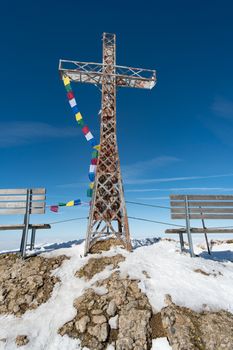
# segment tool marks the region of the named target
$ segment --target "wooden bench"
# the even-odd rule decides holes
[[[207,234],[213,234],[217,233],[222,234],[233,234],[233,227],[228,229],[216,227],[207,228],[204,219],[213,220],[233,220],[233,195],[170,195],[171,217],[173,219],[185,219],[185,227],[173,229],[168,229],[164,232],[167,234],[179,234],[180,239],[181,251],[184,251],[184,245],[183,234],[187,234],[190,252],[190,256],[195,257],[193,246],[192,238],[191,234],[196,233],[201,233],[205,235],[208,253],[210,254],[210,250],[208,241]],[[194,219],[201,220],[202,228],[192,228],[189,221]]]
[[[36,231],[38,229],[49,229],[52,227],[48,224],[30,224],[30,214],[44,214],[45,212],[46,191],[45,188],[34,188],[32,189],[0,189],[0,215],[9,215],[24,214],[24,219],[23,224],[5,225],[0,225],[0,230],[22,230],[22,235],[20,247],[20,252],[23,258],[26,256],[26,250],[28,238],[28,231],[31,230],[31,238],[30,247],[31,251],[34,248]]]

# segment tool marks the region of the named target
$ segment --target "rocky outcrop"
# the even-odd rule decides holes
[[[233,350],[233,314],[223,310],[216,312],[205,311],[200,313],[198,313],[188,308],[178,306],[174,304],[168,295],[167,300],[168,306],[162,309],[161,313],[163,325],[167,332],[168,338],[173,350]]]
[[[112,265],[113,268],[117,268],[119,263],[125,260],[125,257],[120,254],[111,257],[91,258],[88,260],[87,264],[83,266],[80,270],[76,272],[76,277],[83,278],[87,279],[85,280],[90,280],[93,276],[102,271],[106,268],[106,266]]]
[[[16,254],[5,254],[0,256],[0,313],[11,314],[18,316],[20,316],[30,309],[35,309],[41,304],[46,302],[49,298],[52,292],[54,285],[60,280],[56,277],[51,275],[51,271],[59,267],[67,256],[60,256],[48,259],[40,256],[36,256],[23,260]]]
[[[27,335],[18,335],[15,340],[16,345],[20,347],[21,346],[23,346],[29,343],[29,339],[28,339]]]
[[[97,283],[96,286],[106,288],[107,292],[103,295],[99,295],[92,289],[88,289],[82,296],[75,300],[74,307],[78,310],[74,319],[64,325],[58,332],[62,335],[67,335],[74,338],[79,338],[83,347],[85,346],[91,350],[99,350],[106,349],[108,344],[112,344],[116,350],[147,350],[151,349],[152,335],[150,324],[150,320],[152,315],[152,310],[146,295],[142,293],[138,286],[139,281],[126,278],[120,278],[119,272],[114,272],[110,277]]]

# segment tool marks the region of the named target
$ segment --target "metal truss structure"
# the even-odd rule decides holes
[[[62,75],[66,75],[74,82],[95,84],[101,88],[102,95],[101,129],[100,144],[100,148],[92,200],[90,210],[86,239],[85,250],[85,255],[89,252],[92,246],[98,241],[107,238],[113,237],[119,240],[127,250],[131,251],[131,244],[128,221],[123,188],[120,166],[116,135],[116,87],[123,87],[151,89],[156,85],[156,74],[155,70],[151,70],[119,66],[116,65],[116,38],[115,34],[103,33],[103,63],[82,62],[65,60],[60,60],[59,65],[59,70]]]

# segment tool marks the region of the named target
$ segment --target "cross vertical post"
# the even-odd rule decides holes
[[[116,134],[116,87],[130,87],[137,88],[152,89],[156,83],[156,75],[155,71],[145,69],[120,66],[116,66],[116,38],[115,34],[103,33],[103,60],[102,64],[87,62],[60,60],[59,66],[59,70],[62,76],[66,74],[73,82],[90,83],[96,85],[100,85],[102,90],[102,105],[100,135],[100,147],[94,187],[89,216],[85,247],[85,255],[89,252],[94,244],[100,240],[114,238],[120,241],[126,249],[130,251],[132,249],[129,230],[128,220],[124,196]]]

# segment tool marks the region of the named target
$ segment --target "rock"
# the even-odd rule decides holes
[[[109,324],[112,330],[113,329],[118,329],[118,325],[119,317],[118,315],[115,316],[110,318],[109,320]]]
[[[82,333],[84,333],[86,331],[87,325],[90,321],[90,320],[89,316],[83,316],[82,318],[75,322],[75,325],[76,329]]]
[[[106,322],[107,320],[105,316],[103,315],[94,315],[92,319],[93,323],[97,324],[101,324]]]
[[[114,300],[111,300],[108,306],[106,311],[109,316],[114,316],[116,314],[117,308],[116,304]]]
[[[23,346],[29,343],[29,339],[28,339],[27,335],[18,335],[15,340],[16,345],[19,346]]]
[[[202,311],[204,312],[199,313],[187,308],[178,306],[173,303],[161,310],[162,322],[167,331],[168,338],[173,350],[194,350],[198,349],[213,350],[232,350],[233,338],[233,314],[223,310],[216,312]]]
[[[17,254],[1,254],[0,259],[0,314],[6,313],[7,314],[11,313],[17,316],[20,316],[27,311],[35,308],[49,299],[55,284],[59,281],[57,277],[51,276],[51,272],[56,264],[60,266],[67,257],[63,255],[55,258],[46,258],[39,256],[34,256],[24,260],[18,258]]]
[[[102,310],[100,309],[95,309],[90,312],[94,315],[97,315],[102,314]]]

